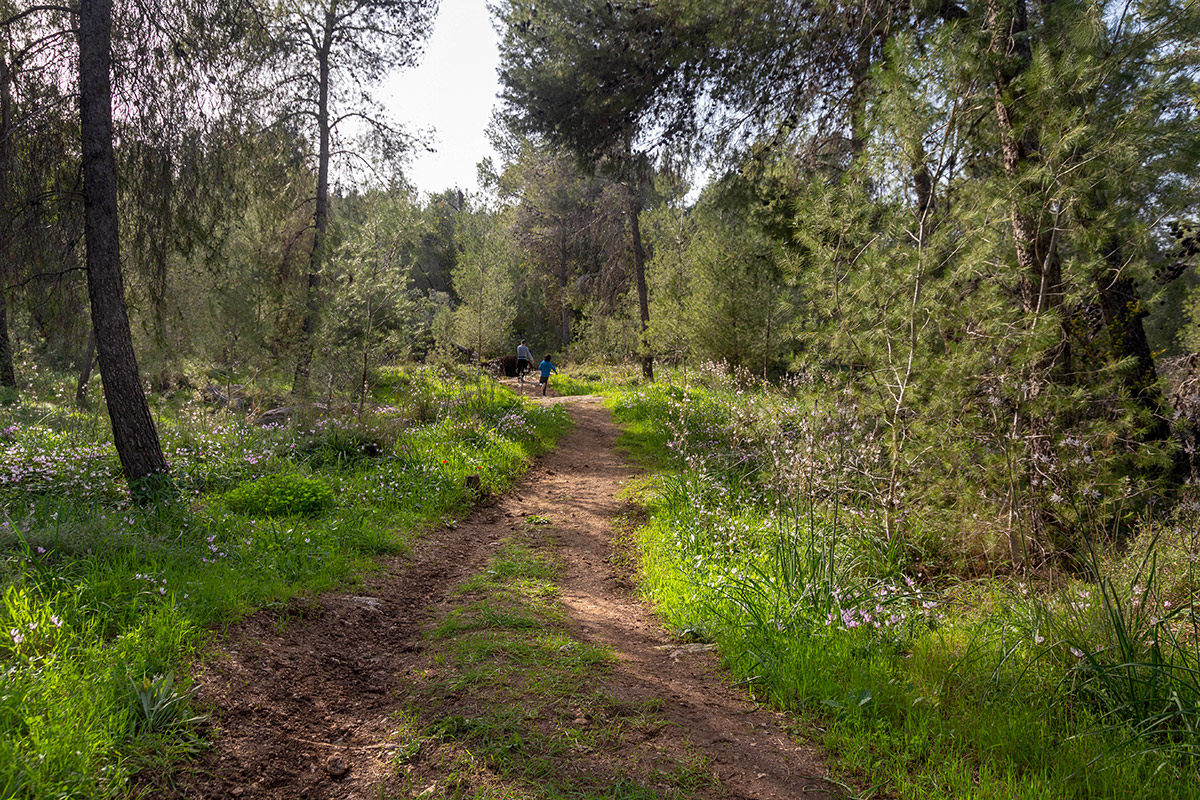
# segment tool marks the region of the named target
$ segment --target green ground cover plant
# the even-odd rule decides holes
[[[713,372],[618,393],[611,402],[626,430],[623,443],[657,473],[643,495],[649,517],[639,536],[643,586],[673,627],[718,644],[734,673],[758,699],[819,719],[833,767],[899,797],[1159,798],[1195,796],[1200,784],[1197,714],[1199,700],[1193,511],[1144,529],[1130,545],[1093,547],[1068,570],[962,577],[952,568],[975,556],[949,553],[935,528],[887,529],[871,504],[872,463],[866,425],[830,386],[825,392],[740,386]]]
[[[333,490],[326,482],[317,478],[300,475],[282,473],[263,477],[240,485],[224,495],[224,500],[231,510],[249,516],[315,516],[330,507],[334,500]]]
[[[478,475],[480,492],[500,492],[522,471],[531,455],[549,446],[569,423],[561,409],[534,407],[484,379],[418,368],[384,373],[395,394],[380,389],[375,405],[359,415],[323,416],[264,426],[189,401],[161,405],[157,411],[177,490],[152,503],[130,504],[102,417],[54,402],[27,398],[7,412],[0,452],[0,797],[125,797],[130,775],[199,746],[188,671],[214,631],[261,606],[353,581],[380,555],[403,553],[422,527],[448,522],[466,510],[478,496],[466,476]]]

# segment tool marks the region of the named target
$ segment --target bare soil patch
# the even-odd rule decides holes
[[[727,685],[714,652],[680,642],[656,620],[613,555],[613,523],[626,509],[618,495],[637,472],[613,450],[618,431],[596,398],[547,398],[546,402],[566,402],[577,425],[556,450],[540,459],[511,493],[477,509],[467,520],[424,537],[411,557],[389,561],[351,594],[329,594],[284,608],[262,610],[227,633],[206,660],[199,676],[200,701],[212,711],[213,749],[177,774],[157,778],[155,796],[199,798],[362,798],[418,796],[439,784],[430,764],[398,770],[396,718],[413,704],[410,676],[428,669],[426,633],[462,600],[452,589],[485,568],[496,546],[527,526],[530,516],[548,521],[538,532],[560,567],[556,580],[569,634],[584,642],[612,649],[617,662],[596,679],[603,691],[629,709],[653,706],[668,724],[565,759],[556,768],[569,773],[609,763],[634,764],[655,759],[701,759],[719,782],[696,788],[688,797],[777,798],[840,797],[811,747],[797,743],[780,715],[761,709]],[[455,697],[457,710],[487,698]]]

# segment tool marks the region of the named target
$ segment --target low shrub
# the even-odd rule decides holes
[[[251,516],[287,516],[291,515],[316,516],[331,507],[335,497],[331,487],[320,479],[287,473],[264,476],[264,477],[242,484],[224,495],[224,500],[231,510]]]

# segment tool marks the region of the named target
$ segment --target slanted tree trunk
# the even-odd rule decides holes
[[[329,112],[330,66],[337,5],[335,0],[326,12],[322,43],[318,55],[318,97],[317,118],[319,138],[317,183],[314,216],[314,233],[307,282],[306,302],[292,391],[293,397],[304,398],[309,395],[314,342],[320,309],[321,270],[324,262],[325,241],[328,223],[328,191],[331,150],[331,126]]]
[[[140,380],[126,307],[120,264],[116,172],[114,156],[110,74],[110,48],[112,0],[81,0],[78,36],[83,190],[85,219],[86,263],[90,304],[104,390],[116,449],[135,499],[145,497],[154,476],[165,476],[168,469]]]

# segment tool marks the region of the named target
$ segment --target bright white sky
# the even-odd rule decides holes
[[[477,191],[476,164],[486,156],[497,157],[487,140],[485,131],[498,100],[498,36],[491,26],[485,0],[441,0],[437,19],[419,66],[395,75],[382,86],[384,103],[395,119],[414,131],[432,129],[432,143],[436,153],[417,152],[405,172],[420,192],[430,193],[456,187],[468,191]]]

